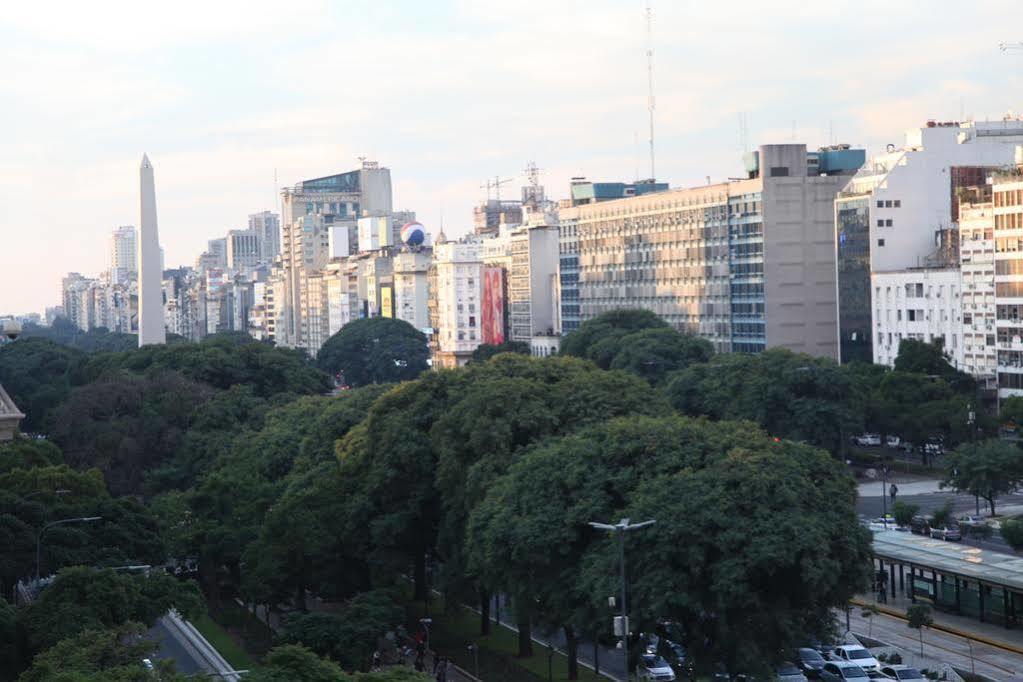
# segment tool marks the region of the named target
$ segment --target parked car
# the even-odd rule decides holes
[[[803,673],[798,666],[791,663],[784,663],[776,670],[776,680],[779,682],[807,682],[808,678]]]
[[[923,448],[924,453],[929,456],[937,456],[945,453],[945,450],[943,440],[939,438],[931,438],[924,443]]]
[[[915,534],[928,535],[930,534],[930,527],[928,519],[921,515],[917,515],[912,518],[910,525],[910,531]]]
[[[637,668],[637,677],[641,680],[648,680],[662,682],[673,682],[677,679],[675,673],[664,658],[656,654],[645,653],[641,657],[640,662]]]
[[[926,679],[919,670],[907,665],[897,664],[899,665],[888,665],[882,667],[881,672],[890,679],[902,682],[913,682],[922,681]]]
[[[872,447],[881,445],[881,438],[880,434],[866,433],[855,438],[856,445],[863,446],[868,446]]]
[[[813,648],[800,648],[796,650],[793,662],[806,676],[812,679],[817,679],[821,670],[824,666],[826,661],[819,651]]]
[[[902,442],[899,436],[888,435],[885,439],[885,443],[886,447],[894,449],[899,448]]]
[[[855,663],[844,661],[832,661],[826,663],[820,673],[820,679],[829,682],[842,682],[846,680],[861,680],[868,679],[868,675],[860,666]]]
[[[949,541],[958,541],[962,539],[961,529],[958,523],[953,520],[948,522],[944,527],[936,528],[931,528],[929,533],[931,538]]]
[[[860,645],[841,645],[834,648],[832,652],[832,660],[853,662],[860,666],[865,671],[873,670],[876,671],[880,670],[880,664],[866,648]]]

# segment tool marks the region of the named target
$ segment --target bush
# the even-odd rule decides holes
[[[930,526],[933,528],[941,528],[946,526],[953,518],[952,513],[953,511],[952,502],[947,500],[943,507],[935,511],[930,518]]]
[[[1012,549],[1017,551],[1023,547],[1023,524],[1017,519],[1008,519],[1003,521],[1002,520],[1000,532],[1006,542]]]
[[[919,510],[919,505],[908,504],[902,501],[896,501],[892,509],[892,513],[898,526],[908,526]]]

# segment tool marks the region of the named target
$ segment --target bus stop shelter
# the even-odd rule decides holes
[[[894,596],[899,593],[913,602],[924,599],[937,608],[961,615],[974,617],[983,622],[1002,624],[1007,628],[1017,626],[1023,607],[1023,557],[997,552],[895,530],[875,532],[873,540],[874,566],[879,575],[884,574],[888,592]]]

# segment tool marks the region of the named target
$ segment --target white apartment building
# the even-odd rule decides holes
[[[872,274],[875,329],[874,340],[875,363],[893,366],[902,340],[912,339],[929,343],[937,341],[942,344],[951,364],[960,369],[963,365],[961,278],[959,267],[937,269],[925,268]]]
[[[432,257],[432,251],[427,249],[419,251],[406,251],[396,254],[393,259],[393,309],[394,317],[405,321],[421,331],[430,327],[428,309],[429,288],[428,283],[428,274]]]
[[[482,263],[482,247],[480,242],[470,238],[462,242],[438,242],[434,247],[434,260],[431,270],[431,325],[434,332],[431,341],[434,367],[455,367],[464,365],[481,342]]]
[[[962,370],[981,380],[993,382],[996,376],[996,350],[994,254],[994,221],[992,203],[988,196],[988,200],[959,204],[960,264],[962,283],[963,361]]]
[[[995,176],[992,189],[994,218],[996,334],[998,391],[999,399],[1023,395],[1023,171],[1017,170]]]
[[[110,252],[109,263],[111,278],[117,281],[123,281],[134,277],[137,273],[137,234],[134,226],[121,226],[112,231],[110,241]]]
[[[1013,163],[1015,146],[1023,142],[1023,120],[1009,119],[1001,121],[929,122],[923,127],[907,131],[903,147],[889,145],[886,153],[872,157],[835,198],[835,237],[838,301],[838,335],[840,360],[844,362],[856,359],[880,362],[880,355],[871,352],[877,322],[871,320],[871,274],[940,265],[932,258],[939,249],[938,237],[952,229],[958,217],[957,189],[982,184],[986,173]]]
[[[559,245],[558,226],[519,228],[511,235],[512,266],[509,275],[508,301],[510,312],[510,340],[530,343],[534,336],[553,336],[557,324]]]

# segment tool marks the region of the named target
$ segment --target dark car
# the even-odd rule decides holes
[[[801,648],[796,651],[792,662],[809,678],[814,679],[819,678],[820,671],[824,666],[826,661],[819,651],[813,648]]]
[[[928,519],[921,515],[916,515],[911,519],[910,528],[911,532],[915,534],[928,535],[930,534],[930,525]]]

